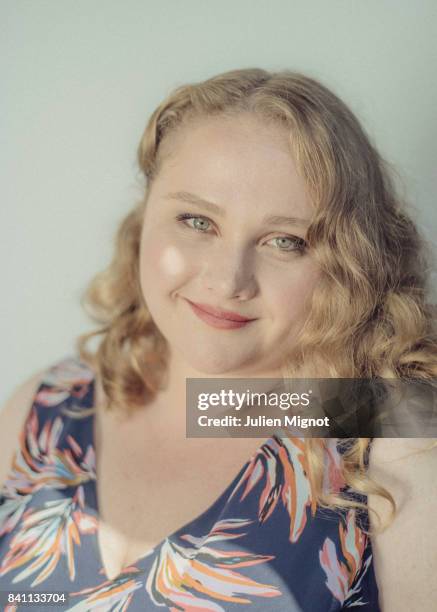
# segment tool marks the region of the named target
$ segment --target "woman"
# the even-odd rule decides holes
[[[78,339],[79,357],[68,358],[32,378],[12,398],[2,414],[2,479],[5,483],[0,511],[0,590],[64,591],[71,594],[63,609],[88,610],[337,610],[358,606],[363,610],[392,611],[433,608],[436,530],[433,517],[437,502],[432,476],[437,465],[435,450],[424,451],[433,440],[374,439],[369,455],[371,439],[204,439],[185,437],[185,386],[187,378],[377,377],[432,379],[437,373],[435,326],[427,295],[423,241],[396,196],[385,166],[347,106],[321,84],[300,74],[253,69],[230,72],[174,91],[152,114],[138,148],[139,164],[146,178],[145,197],[121,223],[112,264],[94,279],[85,296],[100,329]],[[398,510],[389,528],[381,534],[369,508],[390,524],[389,506]],[[87,340],[103,336],[95,354],[84,348]]]

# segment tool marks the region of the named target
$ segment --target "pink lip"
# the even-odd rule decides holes
[[[199,303],[194,303],[189,300],[187,300],[195,314],[204,321],[214,327],[224,329],[234,329],[242,327],[256,319],[249,319],[231,311],[224,311],[220,309],[217,309],[208,305]]]

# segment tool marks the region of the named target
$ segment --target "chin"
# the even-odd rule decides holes
[[[214,376],[221,375],[225,378],[227,374],[230,374],[241,369],[243,365],[241,361],[236,362],[229,359],[229,355],[225,356],[214,355],[210,353],[207,355],[202,354],[196,355],[192,353],[188,354],[184,354],[184,358],[189,365],[197,371],[202,374]]]

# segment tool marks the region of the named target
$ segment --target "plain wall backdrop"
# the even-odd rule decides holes
[[[403,191],[412,204],[416,221],[433,241],[436,229],[437,103],[437,3],[433,0],[270,0],[172,1],[124,0],[1,0],[0,5],[1,134],[1,293],[0,404],[32,373],[72,353],[76,336],[94,327],[80,307],[79,298],[90,278],[109,263],[119,222],[142,193],[135,152],[149,114],[173,87],[231,69],[256,66],[274,70],[287,68],[307,73],[328,85],[351,106],[386,159],[397,168]]]

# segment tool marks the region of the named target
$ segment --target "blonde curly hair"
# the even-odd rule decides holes
[[[139,280],[139,254],[142,223],[149,188],[158,172],[163,159],[161,142],[175,131],[202,117],[250,112],[289,131],[292,148],[298,168],[305,180],[314,206],[314,216],[305,238],[322,273],[322,280],[314,290],[309,315],[283,369],[284,376],[291,377],[310,371],[310,376],[345,378],[379,377],[430,380],[437,375],[435,311],[428,301],[431,252],[396,192],[389,168],[374,147],[355,116],[341,100],[318,81],[290,71],[270,72],[258,68],[226,72],[202,82],[178,87],[158,106],[149,119],[138,148],[138,162],[145,179],[144,196],[126,216],[118,229],[114,255],[110,265],[94,278],[82,296],[82,304],[99,329],[79,336],[77,342],[78,354],[98,372],[109,410],[115,407],[129,411],[144,408],[162,388],[168,355],[166,341],[152,319],[143,298]],[[342,473],[345,483],[360,493],[381,495],[391,503],[393,520],[396,507],[393,496],[366,475],[366,452],[369,448],[370,438],[345,439],[345,451],[342,455]],[[305,441],[306,466],[314,498],[320,506],[330,508],[365,507],[363,503],[323,489],[323,470],[326,439],[308,437]],[[94,353],[85,347],[89,339],[100,336],[100,343]]]

